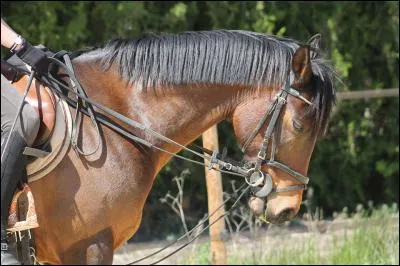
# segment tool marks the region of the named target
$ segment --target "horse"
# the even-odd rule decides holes
[[[311,156],[318,138],[324,134],[335,99],[333,80],[333,70],[320,54],[317,40],[305,43],[286,38],[247,31],[233,30],[214,30],[193,32],[146,34],[137,38],[127,39],[115,38],[100,46],[77,51],[72,63],[77,79],[90,98],[184,146],[195,140],[210,127],[224,120],[231,121],[238,144],[243,146],[265,113],[276,101],[278,93],[286,86],[294,88],[303,98],[288,96],[278,114],[275,127],[275,142],[266,145],[265,151],[301,175],[306,176]],[[144,205],[157,174],[182,147],[160,140],[148,132],[124,125],[135,135],[169,152],[164,152],[144,146],[119,134],[110,128],[99,125],[101,146],[95,153],[84,157],[70,149],[55,169],[42,178],[29,184],[34,197],[40,227],[32,230],[36,246],[36,257],[41,263],[60,264],[112,264],[114,251],[132,237],[139,228]],[[272,193],[265,197],[252,197],[248,206],[256,213],[264,213],[267,220],[273,223],[279,223],[292,219],[298,212],[301,204],[304,187],[300,189]],[[259,170],[269,175],[273,184],[277,189],[299,185],[299,181],[281,168],[263,164]],[[261,123],[258,131],[246,145],[244,160],[250,162],[256,161],[267,130],[271,120],[267,119]],[[83,150],[89,150],[96,145],[96,131],[88,117],[83,117],[78,143]],[[115,123],[122,123],[111,117]]]

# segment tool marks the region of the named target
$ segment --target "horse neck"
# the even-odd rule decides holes
[[[191,85],[171,88],[162,88],[158,89],[154,92],[149,92],[144,95],[140,93],[136,93],[136,99],[140,99],[140,104],[146,106],[141,115],[147,120],[146,126],[185,146],[197,138],[210,127],[221,121],[230,117],[237,104],[237,97],[235,96],[238,92],[234,88],[221,86],[216,87],[210,86],[189,86]],[[178,152],[180,148],[174,145],[153,139],[152,142],[174,153]],[[164,153],[157,154],[160,168],[168,161],[171,156]]]
[[[225,119],[230,118],[237,105],[251,94],[251,90],[245,87],[238,87],[218,85],[191,85],[163,87],[142,89],[138,84],[128,86],[115,69],[105,72],[100,67],[88,62],[80,62],[74,64],[78,78],[87,91],[90,97],[122,114],[171,139],[181,144],[186,145],[198,138],[203,132],[213,125]],[[134,130],[134,134],[142,137],[154,144],[173,153],[178,153],[181,149],[175,145],[166,143],[150,135]],[[162,168],[172,156],[154,149],[150,154],[155,164],[156,172]]]

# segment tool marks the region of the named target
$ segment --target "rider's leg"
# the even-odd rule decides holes
[[[7,235],[6,231],[9,207],[14,193],[17,187],[18,182],[24,173],[25,169],[25,158],[22,154],[26,146],[31,146],[36,138],[40,124],[39,116],[35,111],[32,106],[25,102],[20,116],[12,132],[11,128],[22,100],[22,96],[10,83],[2,74],[1,76],[1,250],[1,264],[14,264],[18,262],[14,256],[7,247]],[[6,144],[8,138],[8,144]]]

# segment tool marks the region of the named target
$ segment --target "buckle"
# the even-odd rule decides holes
[[[224,166],[224,168],[228,169],[226,170],[231,170],[233,166],[231,163],[226,163]]]
[[[209,170],[213,169],[215,164],[218,164],[217,155],[218,154],[216,150],[215,151],[214,150],[210,160],[210,164],[208,168]]]
[[[6,243],[1,243],[1,251],[7,251],[8,249],[8,244]]]
[[[265,160],[265,156],[266,156],[265,152],[262,153],[261,149],[257,155],[257,158],[263,160]]]
[[[249,186],[253,187],[257,187],[261,185],[264,180],[265,177],[263,172],[259,170],[255,170],[253,167],[253,169],[249,169],[248,172],[249,173],[246,177],[245,175],[245,181]]]
[[[278,101],[280,101],[284,104],[288,103],[287,102],[286,98],[285,98],[281,96],[279,96],[278,99]]]

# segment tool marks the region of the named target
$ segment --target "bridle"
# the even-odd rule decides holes
[[[274,159],[276,148],[276,138],[274,133],[282,108],[287,102],[288,94],[300,99],[311,106],[311,102],[302,96],[299,91],[293,88],[290,84],[290,77],[289,73],[285,84],[281,89],[273,103],[265,113],[243,146],[242,151],[244,152],[258,133],[268,117],[271,116],[270,122],[265,132],[264,138],[257,156],[256,162],[252,164],[247,163],[243,166],[239,166],[239,164],[219,159],[219,154],[213,151],[212,155],[205,153],[200,153],[186,147],[133,120],[122,115],[88,98],[84,90],[75,76],[69,56],[65,51],[60,51],[61,55],[55,55],[49,59],[53,62],[66,70],[76,89],[72,89],[59,81],[51,75],[48,75],[44,81],[56,90],[56,93],[63,98],[71,105],[76,108],[76,103],[71,103],[71,99],[65,96],[62,92],[66,90],[77,96],[77,101],[82,101],[86,109],[81,107],[80,112],[90,116],[97,130],[96,122],[99,122],[128,138],[147,147],[161,151],[182,159],[198,164],[206,166],[212,169],[233,175],[244,177],[246,182],[251,188],[252,194],[257,197],[264,198],[273,193],[292,191],[306,189],[308,184],[309,178],[294,170],[288,166]],[[207,164],[178,155],[156,146],[144,139],[140,138],[101,115],[100,113],[94,112],[92,105],[123,122],[165,142],[175,145],[204,159],[210,162]],[[277,168],[289,174],[302,184],[282,188],[274,188],[271,176],[267,173],[261,171],[261,165],[265,165]],[[266,160],[266,150],[272,137],[272,146],[270,159]],[[64,58],[65,64],[56,58]]]
[[[275,160],[276,146],[276,137],[274,133],[278,119],[279,119],[282,108],[287,102],[288,95],[291,95],[300,99],[309,105],[313,104],[302,96],[299,91],[290,86],[290,79],[288,78],[285,85],[283,86],[273,103],[268,109],[242,147],[242,152],[245,152],[249,145],[258,133],[268,117],[271,116],[270,122],[265,132],[264,138],[257,156],[257,158],[253,168],[249,169],[249,173],[245,178],[248,185],[252,187],[252,193],[257,197],[262,198],[267,197],[270,193],[275,193],[292,191],[306,189],[309,181],[309,178],[294,170],[282,163]],[[277,168],[289,174],[299,181],[301,185],[290,186],[283,188],[274,188],[271,175],[260,170],[262,165],[265,165]],[[270,159],[266,160],[266,153],[270,139],[272,138],[272,143]]]

